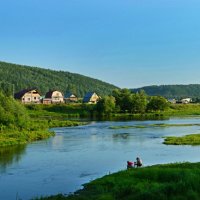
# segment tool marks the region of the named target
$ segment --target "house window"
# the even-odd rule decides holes
[[[34,97],[34,100],[36,100],[36,97]]]
[[[28,98],[28,102],[29,101],[32,99]]]

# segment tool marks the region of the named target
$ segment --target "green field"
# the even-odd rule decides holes
[[[169,109],[163,112],[164,115],[173,116],[182,116],[191,115],[189,116],[194,115],[200,115],[200,104],[171,104]]]

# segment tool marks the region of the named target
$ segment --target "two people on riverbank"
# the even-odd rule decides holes
[[[142,162],[141,158],[137,157],[136,160],[136,162],[127,161],[127,169],[133,168],[136,167],[141,167],[142,166]]]

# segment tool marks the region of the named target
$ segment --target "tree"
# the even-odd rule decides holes
[[[131,98],[131,91],[128,89],[115,89],[113,92],[113,96],[114,96],[116,100],[116,104],[120,109],[123,112],[129,111],[130,110]]]
[[[123,89],[121,90],[114,90],[113,93],[114,98],[115,96],[116,101],[116,105],[120,107],[120,109],[122,112],[137,113],[144,113],[146,109],[147,101],[147,96],[144,91],[140,91],[136,93],[130,93],[132,92],[128,89]]]
[[[147,101],[147,96],[144,91],[140,91],[138,92],[135,94],[136,93],[132,93],[131,98],[131,102],[129,102],[130,106],[130,109],[129,109],[131,113],[144,113],[146,111]]]
[[[22,129],[26,127],[27,126],[27,122],[29,119],[25,107],[11,97],[8,97],[4,96],[0,91],[0,124],[1,128],[3,126],[7,128],[13,128]]]
[[[115,111],[115,106],[116,106],[115,102],[115,98],[112,96],[106,96],[104,97],[98,101],[97,106],[96,104],[96,109],[98,113],[102,114],[106,114],[106,115],[110,114]]]
[[[147,105],[147,111],[163,111],[169,107],[169,104],[165,98],[160,96],[154,96],[153,98],[152,96],[148,104]]]

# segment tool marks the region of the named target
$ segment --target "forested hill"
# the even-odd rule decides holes
[[[137,92],[135,91],[144,90],[147,94],[152,96],[159,95],[163,96],[167,98],[178,98],[190,97],[195,98],[200,97],[200,84],[192,84],[188,85],[168,85],[152,86],[148,86],[140,88],[134,89],[131,90]]]
[[[23,89],[30,88],[37,88],[43,95],[50,90],[55,89],[62,91],[63,93],[70,92],[76,93],[79,97],[83,97],[85,93],[91,91],[103,96],[104,95],[111,94],[112,90],[116,88],[115,86],[96,79],[91,78],[81,75],[73,73],[61,71],[57,71],[35,67],[31,67],[22,65],[10,64],[11,63],[0,62],[0,89],[9,90],[12,94],[13,87],[13,83],[15,92],[17,92]]]

